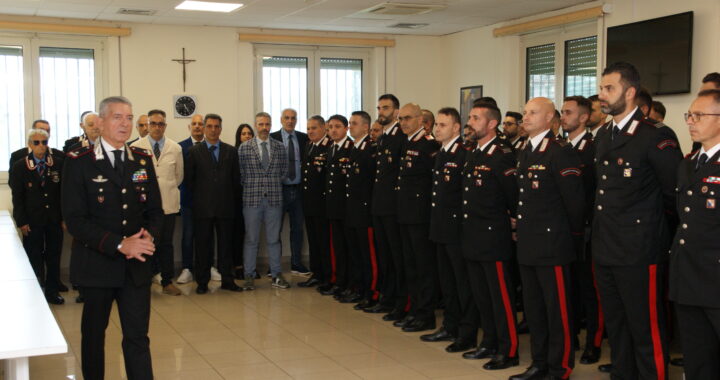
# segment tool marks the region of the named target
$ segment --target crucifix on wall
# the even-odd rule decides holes
[[[187,91],[186,90],[186,65],[190,63],[197,61],[193,59],[186,59],[185,54],[185,49],[183,46],[182,51],[182,59],[172,59],[172,61],[175,61],[183,65],[182,75],[183,85],[183,92]]]

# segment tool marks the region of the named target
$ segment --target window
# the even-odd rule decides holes
[[[565,96],[574,96],[579,95],[587,97],[597,93],[597,35],[565,41],[565,46]]]
[[[275,117],[279,118],[283,109],[291,108],[297,110],[298,126],[304,131],[307,118],[307,73],[308,59],[301,57],[263,57],[263,99],[264,111]],[[278,128],[280,123],[275,124]]]
[[[555,97],[555,44],[548,44],[546,45],[536,46],[527,48],[527,99],[538,97],[547,97],[551,99]]]
[[[321,114],[326,117],[336,114],[348,116],[354,111],[362,110],[362,60],[357,59],[321,58]]]
[[[18,147],[25,145],[25,138],[24,134],[25,116],[23,68],[23,48],[19,46],[0,46],[0,166],[0,170],[7,171],[10,154]]]

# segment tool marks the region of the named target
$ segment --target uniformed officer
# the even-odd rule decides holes
[[[465,163],[466,152],[460,133],[460,115],[456,109],[447,107],[439,110],[433,134],[442,147],[436,158],[433,176],[432,199],[430,218],[430,239],[435,243],[440,286],[445,306],[442,325],[437,331],[420,337],[424,341],[452,341],[445,351],[452,352],[466,351],[475,346],[479,324],[479,317],[469,286],[468,269],[462,254],[461,241],[462,170]]]
[[[565,97],[561,110],[561,127],[568,135],[568,141],[580,158],[586,207],[585,208],[585,230],[583,251],[579,252],[578,259],[572,266],[573,274],[572,282],[574,291],[572,295],[573,307],[575,314],[575,340],[579,334],[581,315],[585,318],[586,335],[584,351],[580,359],[580,364],[590,364],[598,362],[601,352],[601,347],[604,331],[603,317],[593,273],[590,240],[590,232],[596,182],[594,164],[594,158],[595,152],[592,133],[588,132],[586,126],[592,111],[592,102],[581,96]]]
[[[131,133],[133,116],[130,102],[124,97],[109,97],[100,102],[98,122],[102,131],[101,139],[93,148],[83,147],[69,153],[64,168],[62,186],[62,211],[69,232],[73,237],[70,273],[72,282],[83,288],[84,302],[81,328],[82,334],[81,348],[83,377],[87,379],[104,379],[104,354],[105,332],[113,302],[117,302],[123,337],[123,353],[127,377],[131,379],[153,379],[148,335],[150,308],[150,291],[152,268],[147,256],[154,253],[153,236],[157,235],[163,214],[159,190],[150,154],[144,149],[127,146],[126,142]]]
[[[720,89],[702,90],[685,115],[692,140],[701,143],[701,149],[692,156],[683,160],[678,169],[678,211],[681,223],[676,235],[671,253],[670,276],[670,298],[675,302],[680,328],[684,358],[684,372],[687,380],[720,378],[720,326],[720,284],[717,279],[720,266],[720,245],[716,237],[720,231],[718,221],[720,216],[716,202],[720,193]]]
[[[592,232],[592,248],[597,284],[599,290],[611,348],[612,377],[648,379],[667,377],[664,311],[661,281],[662,268],[657,267],[667,260],[671,237],[666,218],[674,213],[677,166],[682,158],[676,142],[670,134],[643,120],[643,115],[635,104],[635,96],[640,84],[639,74],[632,65],[623,62],[610,65],[603,71],[599,96],[603,112],[612,115],[612,119],[595,138],[597,186]]]
[[[26,240],[26,250],[29,260],[37,278],[45,290],[45,296],[48,302],[54,304],[64,304],[64,299],[59,294],[60,259],[63,239],[61,210],[60,205],[60,186],[63,161],[62,157],[54,157],[48,153],[48,133],[41,129],[33,129],[28,132],[28,146],[31,151],[25,158],[16,162],[9,176],[9,184],[12,191],[13,217]]]
[[[303,154],[302,171],[302,191],[303,207],[308,243],[310,269],[313,274],[308,280],[297,284],[301,287],[309,287],[318,286],[319,288],[330,287],[331,265],[329,251],[329,227],[327,222],[325,206],[325,165],[328,148],[333,141],[327,136],[324,117],[316,115],[307,120],[307,132],[309,141]]]
[[[568,379],[574,366],[574,350],[572,346],[573,323],[570,296],[570,264],[575,261],[584,236],[585,206],[580,158],[567,143],[557,140],[551,125],[555,112],[553,102],[546,98],[533,98],[525,105],[523,124],[528,133],[528,144],[520,154],[517,173],[520,192],[517,211],[517,249],[523,286],[524,308],[529,327],[532,359],[532,364],[524,373],[510,377],[511,380],[549,378]]]
[[[402,243],[402,253],[408,292],[410,296],[410,310],[407,316],[393,324],[407,332],[415,332],[434,329],[436,325],[434,317],[436,280],[436,258],[429,237],[429,226],[431,201],[432,176],[435,158],[440,146],[432,136],[426,135],[421,123],[421,108],[415,104],[407,104],[401,108],[398,117],[403,132],[408,136],[403,148],[397,185],[398,189],[397,208],[398,221]]]
[[[373,307],[363,310],[370,313],[388,313],[383,316],[384,321],[395,321],[404,318],[408,309],[408,301],[404,267],[402,260],[402,245],[397,218],[397,183],[402,147],[407,137],[402,131],[397,120],[400,105],[398,99],[393,94],[385,94],[379,97],[377,105],[378,117],[377,122],[383,126],[383,131],[378,140],[377,146],[375,179],[373,189],[371,212],[373,219],[373,226],[376,239],[379,268],[379,287],[381,295],[380,302]]]
[[[462,246],[468,269],[472,293],[475,301],[469,312],[480,313],[483,330],[483,339],[476,349],[463,355],[467,359],[493,358],[482,367],[491,371],[519,365],[518,340],[513,280],[510,274],[510,265],[514,252],[512,237],[511,217],[515,217],[518,199],[518,188],[515,176],[516,162],[514,152],[495,135],[495,129],[501,119],[500,109],[491,104],[477,104],[470,112],[468,122],[474,132],[467,138],[474,142],[475,148],[469,153],[462,174],[463,181],[462,206],[463,217],[462,230]]]
[[[12,172],[14,163],[25,158],[31,153],[31,149],[26,146],[12,152],[10,156],[8,171],[9,171],[8,176]],[[46,131],[50,136],[51,132],[51,128],[49,122],[45,120],[39,119],[33,121],[30,129],[41,129]],[[53,148],[48,149],[49,154],[56,157],[64,158],[65,154],[61,151],[57,149]]]
[[[349,121],[350,133],[354,140],[353,148],[350,153],[350,166],[347,171],[346,196],[346,217],[345,221],[349,254],[349,272],[350,284],[354,291],[339,301],[346,303],[358,302],[354,309],[359,310],[375,306],[380,295],[377,290],[378,276],[378,267],[371,213],[372,195],[376,166],[376,144],[372,142],[369,136],[371,117],[366,111],[354,111]]]
[[[65,141],[62,151],[66,153],[82,146],[86,146],[95,141],[100,134],[100,132],[95,124],[95,121],[98,115],[90,111],[86,111],[81,114],[80,121],[80,127],[84,133],[79,136],[73,137]]]
[[[321,294],[334,296],[338,299],[350,293],[348,289],[348,249],[345,234],[346,202],[346,175],[349,168],[349,158],[353,143],[348,136],[348,121],[343,115],[333,115],[327,121],[329,137],[334,141],[329,149],[325,166],[326,173],[325,182],[325,199],[326,215],[330,228],[330,252],[332,267],[330,282],[334,285],[329,289],[322,289]]]
[[[522,126],[522,114],[512,111],[507,111],[502,124],[504,133],[507,138],[510,145],[514,150],[521,148],[522,144],[526,141],[527,135]]]

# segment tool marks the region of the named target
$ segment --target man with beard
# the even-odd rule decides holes
[[[612,116],[612,120],[603,127],[604,131],[596,138],[597,187],[592,232],[592,247],[596,278],[611,345],[612,378],[667,378],[664,304],[662,294],[662,267],[666,262],[672,236],[666,219],[674,214],[675,204],[676,169],[682,157],[674,137],[663,128],[657,128],[645,119],[636,102],[636,95],[640,88],[640,77],[635,67],[628,63],[618,62],[607,67],[602,73],[599,96],[603,112]]]
[[[521,148],[527,137],[527,135],[521,125],[522,117],[520,113],[512,111],[507,111],[503,123],[503,131],[511,147],[516,150]]]
[[[603,113],[600,105],[600,101],[598,95],[593,95],[588,98],[592,103],[592,109],[588,120],[586,125],[588,130],[593,136],[593,138],[596,138],[598,132],[605,122],[607,114]]]

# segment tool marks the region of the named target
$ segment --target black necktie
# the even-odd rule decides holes
[[[333,147],[331,151],[331,156],[330,158],[332,159],[336,153],[337,151],[337,144],[333,144]]]
[[[288,134],[288,158],[289,162],[288,179],[290,181],[294,181],[296,174],[295,159],[294,138],[294,134]]]
[[[159,160],[160,152],[159,142],[155,142],[153,149],[154,154],[157,160],[158,158]]]
[[[41,181],[41,185],[44,186],[45,182],[46,165],[45,161],[41,161],[37,163],[37,171]]]
[[[210,153],[214,163],[217,164],[218,162],[218,160],[215,154],[216,149],[217,151],[217,146],[213,145],[212,144],[209,148]]]
[[[532,152],[533,150],[533,146],[531,141],[529,139],[527,143],[526,149],[528,152]]]
[[[702,153],[699,157],[697,162],[695,170],[697,171],[698,170],[707,162],[708,158],[707,154],[706,153]]]
[[[619,126],[615,125],[614,127],[613,125],[612,137],[613,139],[619,135],[621,128],[620,130]]]
[[[114,150],[112,151],[114,155],[114,168],[117,174],[122,177],[123,175],[123,165],[122,156],[123,150],[119,149],[118,150]]]

